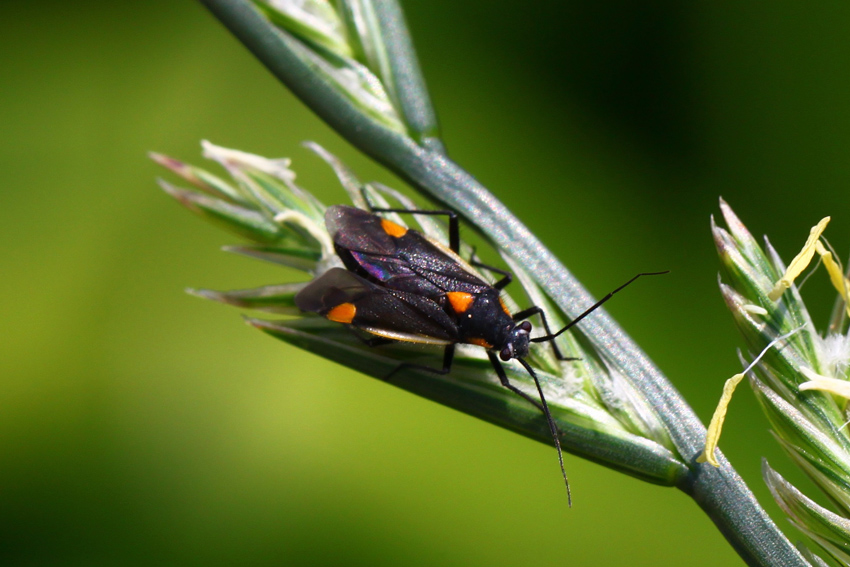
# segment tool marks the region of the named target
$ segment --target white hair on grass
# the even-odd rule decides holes
[[[830,333],[825,337],[817,337],[815,342],[821,367],[822,374],[830,377],[839,378],[844,378],[850,365],[850,334],[834,334]]]
[[[541,380],[541,385],[548,400],[551,399],[555,401],[563,402],[570,399],[580,390],[585,387],[586,378],[582,373],[580,374],[574,364],[562,364],[563,374],[556,380]]]

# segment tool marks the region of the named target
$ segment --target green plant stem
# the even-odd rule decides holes
[[[541,286],[568,315],[575,316],[594,302],[590,295],[540,241],[502,204],[468,173],[440,152],[418,144],[412,139],[391,131],[365,116],[330,85],[321,80],[299,56],[297,40],[273,27],[252,6],[248,0],[201,0],[205,5],[285,84],[317,114],[355,146],[432,197],[459,212],[503,250],[507,250],[534,275]],[[651,404],[668,429],[678,451],[691,466],[678,487],[691,496],[710,517],[744,560],[750,565],[799,566],[809,565],[760,507],[746,485],[721,454],[717,456],[722,465],[718,469],[694,462],[704,445],[705,429],[696,415],[658,369],[610,317],[600,309],[581,323],[581,330],[598,349],[631,380]],[[395,33],[386,35],[387,42],[410,42],[401,19],[386,24],[395,27]],[[392,0],[377,0],[376,5],[383,5],[382,16],[402,14]],[[425,103],[424,81],[412,82],[411,100],[419,95],[419,105]],[[399,50],[413,56],[409,44]]]
[[[393,375],[392,385],[541,442],[551,445],[552,439],[548,424],[539,409],[499,385],[481,381],[480,376],[492,370],[489,361],[480,360],[476,363],[461,361],[454,364],[451,378],[416,369],[406,369]],[[557,400],[550,400],[549,406],[561,436],[562,447],[570,452],[651,483],[674,487],[689,471],[672,451],[648,439],[623,431],[613,432],[605,428],[572,421],[570,408],[560,406]],[[351,338],[349,330],[310,319],[297,319],[277,322],[249,319],[249,323],[279,339],[379,379],[397,367],[398,360],[383,357],[372,351],[365,357],[363,344],[347,345],[342,341]],[[527,374],[514,367],[506,367],[506,371],[514,385],[520,384]]]

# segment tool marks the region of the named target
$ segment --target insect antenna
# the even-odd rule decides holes
[[[544,342],[552,340],[560,335],[575,325],[602,305],[613,297],[613,295],[622,290],[642,276],[650,276],[668,274],[669,270],[668,271],[641,273],[637,274],[625,283],[620,286],[609,293],[571,321],[565,327],[554,333],[539,337],[531,338],[529,342]]]
[[[570,485],[565,470],[561,446],[557,429],[546,401],[538,378],[531,366],[523,358],[516,358],[533,378],[539,394],[543,409],[546,418],[557,450],[558,458],[567,493],[568,505],[570,508],[572,504]]]

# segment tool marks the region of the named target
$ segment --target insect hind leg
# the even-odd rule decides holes
[[[444,375],[449,373],[453,362],[455,347],[454,343],[445,347],[443,358],[443,364],[442,368],[436,368],[431,366],[409,362],[401,362],[386,375],[382,379],[387,382],[398,372],[405,369],[415,369],[427,371],[439,375]],[[363,336],[355,327],[349,326],[354,336],[363,343],[370,347],[378,347],[393,344],[398,344],[399,341],[384,337],[375,336],[371,335]]]
[[[356,327],[352,325],[344,325],[351,333],[354,336],[364,344],[373,348],[396,343],[399,341],[370,334],[360,330]]]
[[[390,381],[392,377],[400,371],[406,369],[422,370],[439,375],[444,375],[449,373],[452,365],[455,349],[455,344],[450,344],[445,347],[443,358],[443,364],[442,368],[436,368],[431,366],[408,362],[400,362],[390,373],[383,377],[383,381]]]

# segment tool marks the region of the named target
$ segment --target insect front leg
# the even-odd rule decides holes
[[[524,320],[535,315],[540,315],[541,320],[547,336],[542,338],[552,337],[551,343],[554,354],[557,359],[563,361],[578,360],[577,358],[564,356],[553,339],[557,335],[553,335],[547,320],[545,313],[541,307],[534,306],[514,314],[512,317],[515,322]],[[543,342],[541,341],[536,341],[532,339],[533,342]]]
[[[544,410],[543,406],[530,396],[512,384],[509,380],[502,364],[495,352],[487,351],[491,363],[499,378],[502,385],[506,388],[530,402],[548,417],[548,412]]]
[[[570,487],[564,465],[559,431],[555,423],[548,406],[539,380],[533,369],[524,359],[520,358],[516,359],[528,372],[534,381],[540,398],[540,404],[527,394],[518,389],[510,383],[501,362],[495,353],[488,351],[488,355],[493,366],[496,371],[503,386],[526,399],[540,410],[543,414],[549,427],[557,453],[559,462],[567,493],[568,505],[571,506],[572,501]]]

